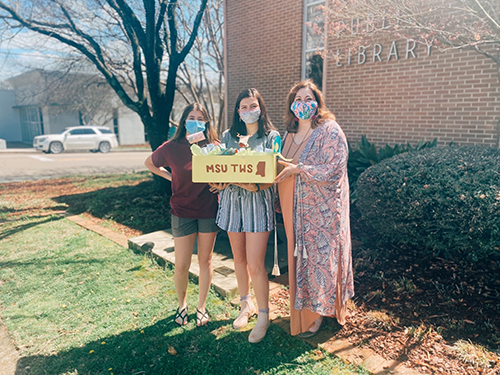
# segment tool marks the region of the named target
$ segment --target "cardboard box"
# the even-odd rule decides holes
[[[200,183],[214,182],[215,183],[223,182],[260,183],[273,183],[276,176],[277,168],[277,156],[272,153],[258,155],[247,155],[243,156],[237,155],[193,155],[192,160],[192,178],[193,182]]]

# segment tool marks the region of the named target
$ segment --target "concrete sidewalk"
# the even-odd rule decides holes
[[[17,368],[17,363],[19,359],[19,355],[16,349],[9,336],[7,329],[0,318],[0,373],[3,375],[15,375]]]
[[[37,152],[37,150],[31,146],[33,144],[18,142],[7,142],[7,149],[0,149],[0,153],[32,153]],[[137,145],[132,145],[130,146],[124,145],[116,148],[112,148],[110,152],[122,152],[149,151],[152,149],[149,147],[137,147]],[[79,150],[71,151],[64,151],[67,152],[88,152],[84,150]],[[38,152],[43,153],[39,151]]]
[[[226,232],[220,231],[217,237],[212,258],[213,275],[212,284],[216,291],[224,297],[230,298],[236,295],[238,290],[231,250],[228,238]],[[154,247],[152,250],[152,255],[160,264],[169,263],[174,264],[175,262],[173,237],[170,231],[158,231],[134,238],[128,240],[128,247],[135,251],[143,251],[142,247],[146,242],[154,243]],[[286,272],[287,268],[286,244],[286,238],[282,225],[278,230],[279,235],[278,240],[278,255],[279,265],[282,272]],[[270,237],[266,254],[265,264],[268,274],[271,274],[274,263],[274,239]],[[195,245],[190,271],[191,276],[198,277],[199,273],[199,269],[197,259],[197,242]]]

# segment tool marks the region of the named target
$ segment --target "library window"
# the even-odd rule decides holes
[[[324,49],[324,35],[315,31],[315,26],[319,29],[324,28],[324,17],[323,10],[321,7],[325,5],[325,1],[309,0],[304,0],[304,15],[303,36],[302,79],[311,79],[322,90],[324,60],[321,53]]]

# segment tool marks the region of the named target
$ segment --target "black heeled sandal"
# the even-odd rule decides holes
[[[179,325],[180,326],[186,325],[188,322],[188,308],[187,305],[184,309],[180,310],[178,309],[180,309],[178,306],[174,319],[175,323]],[[178,322],[178,319],[181,319],[182,324]]]
[[[205,308],[205,312],[204,313],[197,309],[196,319],[198,327],[206,325],[210,320],[210,317],[208,312]]]

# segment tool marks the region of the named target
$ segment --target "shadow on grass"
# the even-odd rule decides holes
[[[55,374],[69,373],[74,374],[237,374],[254,374],[284,365],[294,367],[306,365],[308,360],[299,362],[295,359],[311,349],[309,345],[288,335],[272,324],[265,339],[258,344],[249,344],[248,339],[249,331],[241,332],[231,329],[229,320],[212,321],[204,327],[194,327],[194,323],[190,323],[186,328],[179,328],[170,317],[142,330],[127,331],[115,336],[111,336],[94,341],[77,348],[51,355],[35,355],[22,358],[18,361],[16,375]],[[195,319],[195,314],[190,314],[191,321]]]
[[[22,260],[16,261],[3,261],[5,262],[0,261],[0,268],[5,268],[24,267],[32,265],[36,265],[38,267],[42,268],[48,265],[54,265],[54,258],[49,258],[45,257],[43,258],[37,258],[31,261]],[[94,263],[97,264],[103,263],[101,261],[93,259],[82,259],[80,260],[64,260],[64,264],[80,264],[85,267],[90,265]]]
[[[17,210],[12,208],[3,207],[0,207],[0,214],[10,214],[15,212],[19,212],[21,210]]]
[[[89,213],[96,217],[103,219],[111,219],[116,222],[137,230],[147,233],[159,230],[163,230],[170,227],[170,208],[168,199],[158,195],[155,182],[153,180],[142,182],[134,186],[124,186],[107,188],[85,193],[61,196],[53,199],[59,203],[63,203],[68,205],[68,210],[74,214]]]
[[[42,220],[36,221],[31,221],[25,224],[16,225],[15,227],[0,232],[0,240],[6,238],[15,234],[29,229],[38,225],[44,224],[53,221],[62,219],[64,217],[57,215],[51,216],[31,216],[30,219],[35,219],[42,218]]]

